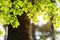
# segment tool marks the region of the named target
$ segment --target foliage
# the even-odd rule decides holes
[[[60,2],[60,0],[55,0],[58,2]]]
[[[44,20],[50,20],[50,18],[54,15],[53,19],[52,20],[53,23],[55,28],[58,28],[56,27],[60,26],[60,10],[57,6],[55,2],[51,2],[50,0],[34,0],[34,4],[31,3],[33,2],[26,0],[15,0],[13,3],[9,0],[0,0],[0,23],[5,24],[10,24],[10,22],[12,26],[13,24],[13,28],[17,27],[19,24],[18,20],[17,19],[16,15],[20,15],[20,16],[24,13],[22,12],[26,12],[28,17],[31,19],[32,19],[33,23],[37,22],[37,17],[41,15],[42,14],[44,14]]]
[[[3,32],[0,28],[0,36],[2,36]]]

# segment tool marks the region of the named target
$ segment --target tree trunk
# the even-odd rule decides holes
[[[8,39],[6,40],[32,40],[32,30],[30,21],[26,13],[23,13],[21,16],[17,15],[17,18],[20,24],[21,25],[17,28],[12,28],[11,24],[10,26],[9,24],[8,33]]]
[[[35,36],[36,27],[33,23],[32,25],[32,34],[33,40],[36,40],[36,34]]]
[[[52,30],[51,35],[52,36],[52,40],[55,40],[55,33],[53,24],[53,22],[51,26]],[[52,21],[50,22],[52,22],[54,15],[53,15],[50,20]]]

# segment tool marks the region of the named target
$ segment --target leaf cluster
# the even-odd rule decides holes
[[[5,24],[11,24],[14,28],[18,26],[19,24],[18,20],[17,19],[16,15],[20,15],[20,17],[23,13],[23,12],[27,13],[27,15],[33,22],[34,23],[38,22],[37,21],[37,17],[43,14],[44,16],[44,20],[50,20],[50,19],[54,14],[54,17],[52,21],[54,23],[54,27],[56,27],[59,26],[56,24],[60,24],[59,21],[60,23],[59,19],[60,21],[60,13],[59,15],[60,11],[60,10],[57,6],[55,2],[51,2],[50,0],[34,0],[34,4],[31,3],[33,2],[26,0],[15,0],[12,4],[11,0],[0,0],[0,23]],[[57,26],[56,26],[56,25],[57,25]]]

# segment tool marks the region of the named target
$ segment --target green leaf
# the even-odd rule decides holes
[[[0,29],[0,36],[4,35],[3,34],[3,31]]]

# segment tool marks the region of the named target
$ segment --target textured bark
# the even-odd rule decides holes
[[[8,39],[6,40],[32,40],[32,30],[31,26],[30,21],[27,16],[26,13],[23,13],[21,16],[17,15],[17,18],[20,24],[21,25],[17,28],[13,28],[11,27],[13,26],[9,25],[8,32]]]

